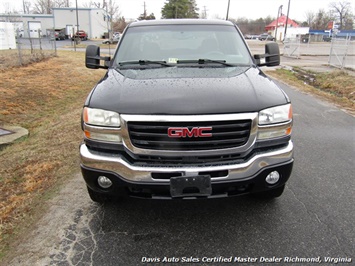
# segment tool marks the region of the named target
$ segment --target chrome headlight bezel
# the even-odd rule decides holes
[[[119,128],[120,126],[120,115],[116,112],[100,109],[85,107],[84,106],[83,115],[83,119],[86,124],[95,126],[114,127]]]
[[[258,124],[262,126],[263,125],[268,125],[273,124],[284,123],[292,120],[292,106],[289,102],[289,104],[273,107],[265,109],[260,111],[258,117]]]
[[[288,136],[290,136],[292,132],[293,119],[292,112],[292,106],[290,103],[288,104],[274,107],[265,109],[259,112],[258,119],[258,131],[257,140],[266,140],[278,138]]]
[[[83,114],[83,125],[84,135],[86,139],[89,139],[103,142],[120,144],[121,142],[122,144],[120,115],[116,112],[106,110],[84,107]]]

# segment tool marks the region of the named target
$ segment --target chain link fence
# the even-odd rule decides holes
[[[350,47],[350,43],[351,39],[349,35],[347,38],[343,39],[336,38],[332,38],[330,52],[328,64],[332,66],[342,69],[346,66],[346,60]]]
[[[286,39],[281,47],[281,52],[285,58],[294,59],[298,59],[302,60],[297,64],[303,64],[304,66],[308,66],[312,64],[317,64],[320,66],[326,66],[326,65],[342,69],[355,70],[355,43],[354,36],[349,36],[345,38],[333,37],[321,38],[319,37],[311,39],[305,38],[298,38]]]
[[[16,30],[16,49],[4,50],[0,50],[0,69],[5,69],[11,67],[26,65],[32,62],[36,62],[49,57],[56,56],[57,52],[55,36],[54,31],[49,31],[44,37],[39,30],[38,37],[24,37],[23,31]],[[28,34],[28,36],[33,36],[33,32],[32,34]]]
[[[296,58],[300,58],[301,50],[301,42],[300,37],[295,37],[293,38],[287,38],[284,42],[284,47],[283,52],[284,50],[284,56],[286,56]]]

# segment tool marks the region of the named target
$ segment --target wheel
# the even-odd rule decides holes
[[[261,199],[270,199],[280,197],[283,193],[285,186],[286,185],[283,185],[281,186],[271,190],[260,192],[253,194],[253,196],[254,196]]]
[[[110,196],[102,193],[96,192],[91,189],[88,187],[87,186],[88,193],[92,201],[99,203],[104,203],[112,201],[113,198]]]

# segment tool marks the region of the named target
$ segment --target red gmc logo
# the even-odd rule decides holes
[[[172,138],[183,138],[190,137],[188,138],[195,137],[212,137],[212,133],[208,133],[205,131],[211,131],[212,129],[212,127],[194,127],[190,130],[189,128],[185,127],[170,127],[172,128],[168,128],[168,136]]]

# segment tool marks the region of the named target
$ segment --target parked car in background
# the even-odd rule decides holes
[[[269,40],[270,41],[275,41],[275,38],[269,34],[265,33],[263,35],[262,33],[259,37],[260,42],[261,41],[265,41]]]
[[[64,40],[66,38],[65,33],[65,29],[55,29],[54,35],[56,40]]]
[[[309,34],[303,34],[305,35],[301,35],[301,36],[300,39],[301,37],[301,42],[304,43],[308,43],[310,38]]]
[[[83,41],[87,40],[88,38],[88,37],[87,33],[83,30],[80,30],[76,32],[76,34],[72,37],[72,41],[73,40],[77,38],[79,38]]]
[[[323,41],[327,42],[331,42],[332,38],[332,36],[325,36],[324,34],[323,39]]]
[[[113,38],[109,39],[106,39],[101,43],[106,44],[114,44],[118,43],[118,42],[120,38],[120,36],[118,35],[114,35]]]
[[[113,34],[113,38],[120,38],[121,37],[121,33],[119,32],[114,32]]]
[[[248,34],[244,36],[245,39],[249,39],[253,40],[257,39],[255,40],[259,39],[260,35],[259,35]]]

